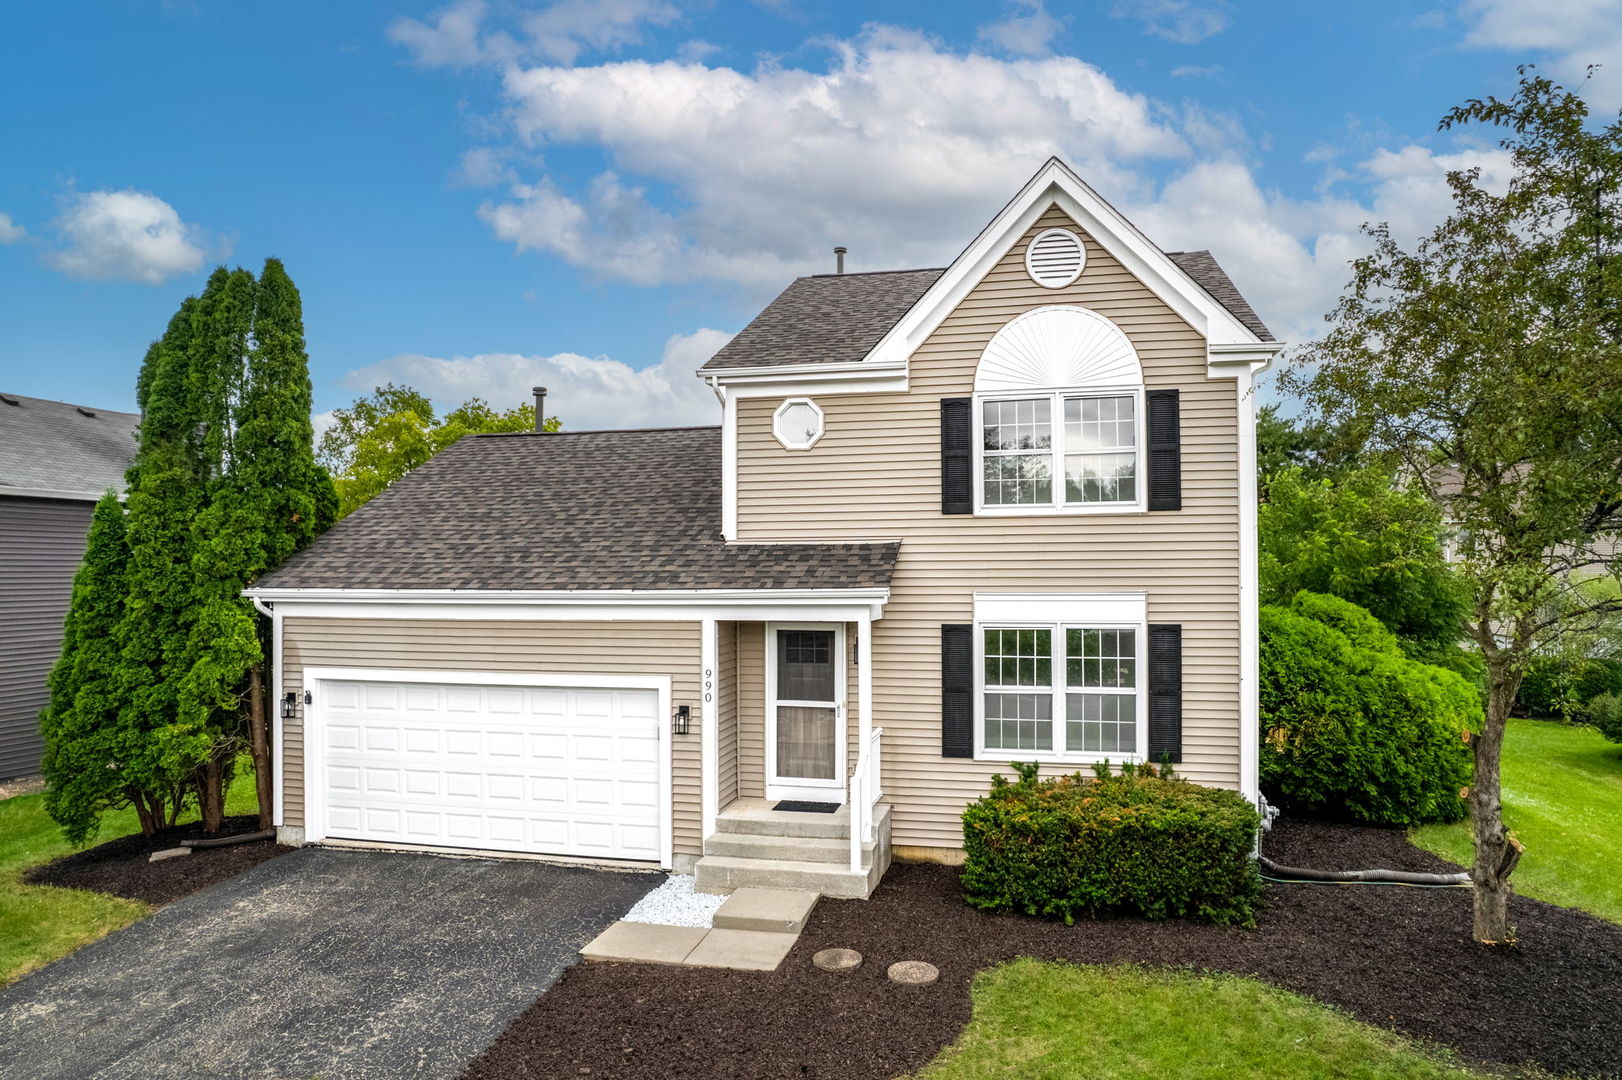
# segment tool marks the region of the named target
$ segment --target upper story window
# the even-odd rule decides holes
[[[1011,321],[994,337],[983,354],[976,376],[977,512],[1004,513],[1079,512],[1143,508],[1143,396],[1141,366],[1128,338],[1113,323],[1089,309],[1065,306],[1036,309]]]
[[[793,450],[808,450],[819,440],[824,432],[824,415],[822,409],[811,398],[791,398],[786,400],[776,409],[773,419],[773,435],[785,448]]]

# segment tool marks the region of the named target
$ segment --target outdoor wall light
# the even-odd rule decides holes
[[[282,702],[280,715],[284,719],[292,719],[296,717],[296,710],[297,696],[295,691],[287,691]]]
[[[691,714],[691,706],[683,704],[675,707],[673,711],[672,732],[676,735],[685,735],[689,733]]]

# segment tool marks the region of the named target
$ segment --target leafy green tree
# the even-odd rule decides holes
[[[1485,667],[1486,715],[1482,732],[1472,740],[1475,767],[1469,800],[1475,848],[1473,934],[1485,943],[1513,941],[1507,903],[1521,846],[1502,823],[1499,762],[1507,717],[1529,662],[1567,627],[1616,609],[1616,592],[1585,600],[1578,589],[1584,575],[1618,576],[1615,545],[1622,537],[1622,258],[1622,120],[1593,125],[1581,97],[1524,68],[1514,96],[1469,101],[1444,117],[1443,129],[1478,123],[1503,128],[1513,171],[1506,191],[1487,190],[1475,169],[1448,175],[1454,205],[1447,219],[1409,248],[1384,225],[1367,226],[1374,251],[1353,264],[1352,283],[1332,315],[1330,333],[1300,354],[1280,384],[1305,395],[1316,416],[1366,425],[1372,447],[1401,459],[1459,529],[1459,569],[1470,599],[1463,628],[1480,649]]]
[[[213,386],[229,390],[216,445],[227,448],[218,459],[230,466],[213,483],[209,505],[197,516],[192,537],[193,616],[187,670],[181,684],[178,721],[210,739],[198,795],[206,832],[220,829],[231,764],[245,745],[253,752],[262,827],[269,827],[271,807],[271,762],[262,664],[265,653],[258,614],[240,591],[260,575],[312,541],[336,516],[336,498],[329,476],[314,460],[310,384],[299,293],[278,259],[268,259],[254,291],[252,276],[240,269],[231,278],[247,288],[241,323],[220,321],[213,344],[218,361]],[[244,358],[250,320],[253,346]]]
[[[1348,425],[1327,423],[1322,418],[1282,415],[1279,404],[1268,404],[1258,411],[1256,433],[1260,497],[1266,501],[1272,477],[1288,469],[1295,469],[1308,480],[1333,479],[1342,473],[1371,465],[1364,457],[1363,435]]]
[[[1263,604],[1285,604],[1301,590],[1338,596],[1369,611],[1402,640],[1408,654],[1431,663],[1457,651],[1468,601],[1463,582],[1446,561],[1443,544],[1444,526],[1437,506],[1423,491],[1398,488],[1384,469],[1370,468],[1341,473],[1336,479],[1310,480],[1293,466],[1276,475],[1258,515],[1260,596]]]
[[[123,697],[123,663],[114,636],[123,615],[128,555],[123,507],[115,492],[108,492],[95,506],[84,559],[75,577],[71,603],[64,625],[63,650],[49,677],[50,702],[40,718],[45,745],[42,768],[47,784],[45,806],[71,843],[82,844],[94,835],[102,812],[134,804],[144,833],[152,833],[165,822],[170,792],[151,793],[139,783],[132,783],[125,769],[131,750],[118,720]]]
[[[348,514],[386,489],[392,483],[469,433],[532,431],[535,417],[533,405],[528,403],[500,412],[478,397],[469,400],[440,419],[428,399],[411,388],[389,384],[375,389],[372,395],[358,399],[348,408],[335,411],[333,424],[322,435],[319,458],[332,473],[340,501],[340,517]],[[544,430],[555,432],[562,427],[557,417],[548,417]]]

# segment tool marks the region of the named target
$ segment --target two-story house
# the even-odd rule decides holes
[[[961,850],[960,813],[1011,760],[1042,760],[1053,772],[1168,756],[1191,780],[1256,794],[1256,583],[1253,379],[1280,347],[1207,252],[1162,252],[1058,160],[1049,161],[948,268],[799,278],[699,371],[723,404],[721,427],[468,437],[398,483],[251,590],[274,620],[278,826],[286,842],[348,842],[629,861],[697,872],[701,889],[775,883],[865,897],[892,857],[952,860]]]

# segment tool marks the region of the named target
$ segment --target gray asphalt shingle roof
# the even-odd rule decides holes
[[[779,366],[793,364],[860,362],[945,271],[935,268],[838,275],[815,275],[796,279],[701,368],[706,371]],[[1275,339],[1208,250],[1166,253],[1192,279],[1264,341]]]
[[[1165,253],[1188,275],[1261,340],[1272,341],[1277,340],[1252,308],[1214,257],[1208,250]]]
[[[41,491],[81,493],[93,500],[109,489],[124,490],[124,474],[135,451],[135,431],[140,415],[88,407],[0,392],[0,487]]]
[[[943,268],[812,276],[797,278],[704,366],[703,370],[761,367],[806,363],[837,363],[860,362],[945,270]]]
[[[888,586],[900,543],[728,544],[721,537],[721,429],[701,428],[468,436],[400,480],[257,584],[270,588],[593,590],[854,588]]]

